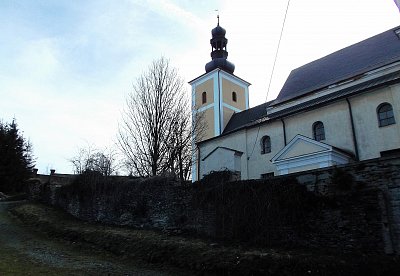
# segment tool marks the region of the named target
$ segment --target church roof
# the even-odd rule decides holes
[[[400,61],[400,39],[396,32],[400,27],[399,26],[350,46],[302,66],[292,71],[276,99],[237,113],[233,114],[222,134],[223,135],[273,119],[277,119],[317,106],[324,105],[336,100],[372,89],[388,83],[397,83],[400,79],[400,72],[394,72],[336,92],[325,96],[319,97],[313,100],[284,109],[267,115],[267,107],[276,105],[305,95],[344,81],[352,79],[369,71]]]
[[[394,72],[389,74],[367,81],[358,85],[352,86],[324,96],[284,109],[280,111],[268,114],[268,118],[266,110],[274,101],[270,101],[238,113],[234,113],[223,132],[225,134],[266,121],[272,119],[277,119],[305,110],[318,106],[325,105],[333,101],[345,98],[352,95],[364,92],[368,90],[392,83],[398,83],[400,80],[400,72]]]
[[[333,84],[347,80],[364,73],[395,62],[400,60],[400,41],[396,31],[400,29],[397,27],[345,48],[293,70],[290,74],[273,105],[275,105],[302,96],[309,93],[326,87]]]
[[[381,87],[382,86],[400,82],[400,72],[396,71],[397,72],[390,73],[374,79],[369,80],[359,84],[343,89],[337,91],[324,96],[319,97],[303,103],[298,104],[282,110],[267,114],[270,119],[278,118],[286,116],[315,107],[323,106],[332,102],[333,101],[338,100],[373,89]]]
[[[240,128],[252,125],[261,122],[261,121],[266,115],[266,108],[273,102],[271,101],[270,101],[254,107],[237,113],[234,113],[225,128],[223,132],[223,134],[238,130]]]

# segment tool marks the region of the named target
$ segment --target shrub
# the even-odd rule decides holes
[[[313,217],[313,211],[319,209],[320,199],[312,193],[307,191],[305,187],[297,183],[295,179],[290,178],[228,182],[229,176],[228,172],[220,172],[209,176],[198,182],[194,188],[193,204],[195,208],[206,210],[212,208],[216,213],[216,234],[220,239],[241,241],[259,245],[272,245],[278,241],[286,241],[286,245],[291,245],[298,240],[296,235],[305,235],[311,225],[307,223],[309,217]]]

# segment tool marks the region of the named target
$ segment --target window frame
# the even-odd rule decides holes
[[[312,127],[313,135],[313,139],[316,141],[322,141],[326,140],[325,127],[322,121],[317,121],[313,123]]]
[[[234,91],[232,91],[232,100],[233,102],[237,102],[237,93]]]
[[[376,110],[377,118],[379,127],[383,127],[391,125],[396,124],[393,107],[390,103],[385,102],[380,104],[379,104]],[[384,108],[390,108],[387,110],[381,110]],[[389,117],[388,115],[389,112]]]
[[[270,136],[266,135],[262,137],[260,143],[261,141],[261,154],[264,154],[271,153],[272,149],[271,140]]]
[[[203,92],[202,93],[202,104],[203,104],[207,103],[207,92],[205,91]]]

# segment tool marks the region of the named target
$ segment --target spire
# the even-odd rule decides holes
[[[217,26],[219,26],[219,10],[217,9],[214,11],[217,12]]]
[[[217,16],[217,27],[211,30],[212,36],[210,42],[212,49],[211,53],[212,61],[208,62],[205,67],[206,72],[210,72],[216,68],[220,68],[230,73],[234,73],[235,65],[227,60],[228,54],[226,47],[228,42],[227,38],[225,38],[226,30],[219,25],[219,13]]]

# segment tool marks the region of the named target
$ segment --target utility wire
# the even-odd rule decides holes
[[[268,86],[267,91],[266,98],[265,102],[267,102],[269,92],[275,67],[279,51],[281,41],[283,34],[284,29],[287,16],[290,3],[291,0],[288,0],[285,12],[284,19],[282,25],[279,39],[274,59],[274,61]],[[249,160],[253,154],[258,138],[260,130],[260,126],[258,126],[258,128],[256,138],[253,145],[251,153],[247,158]]]
[[[271,84],[273,76],[276,63],[279,51],[281,41],[283,34],[284,29],[287,16],[290,3],[291,0],[288,0],[286,9],[283,22],[281,29],[280,35],[276,51],[273,65],[269,82],[267,92],[266,98],[266,102],[267,102],[268,96],[270,89]]]
[[[260,130],[260,126],[259,125],[257,132],[256,138],[253,145],[251,153],[247,158],[248,161],[253,154],[255,148],[256,142],[257,142]]]

